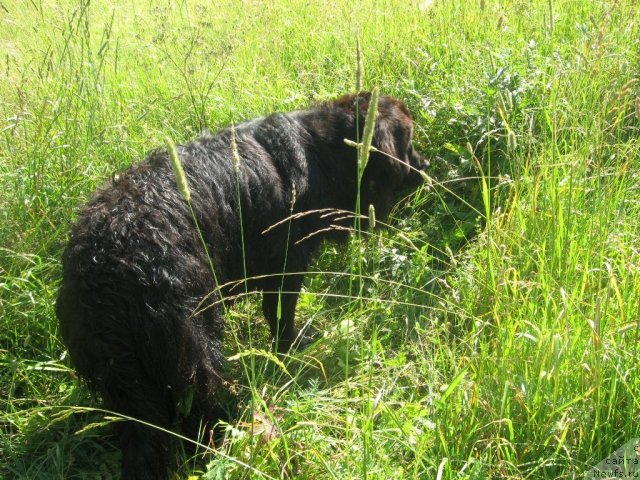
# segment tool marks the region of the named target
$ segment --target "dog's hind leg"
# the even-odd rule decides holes
[[[107,389],[103,394],[109,408],[132,419],[124,421],[117,426],[123,454],[122,463],[122,480],[168,479],[169,471],[175,467],[175,456],[172,436],[164,430],[170,428],[174,415],[170,406],[171,402],[168,392],[163,392],[148,378],[135,372],[135,359],[131,358],[126,361],[120,358],[123,368],[119,369],[117,363],[112,364],[109,374]]]
[[[116,425],[123,450],[122,475],[125,480],[142,479],[166,479],[173,459],[172,440],[170,435],[154,427],[169,428],[175,416],[172,406],[172,392],[165,387],[168,382],[149,376],[163,371],[156,357],[144,352],[145,342],[136,342],[129,327],[130,318],[141,318],[140,314],[130,315],[130,304],[117,296],[117,302],[94,303],[95,298],[109,299],[109,291],[104,292],[94,287],[93,296],[69,280],[67,285],[61,289],[56,306],[62,335],[69,350],[72,362],[79,373],[103,398],[107,409],[132,419],[123,420]],[[143,358],[148,358],[147,365],[155,365],[155,370],[144,367]],[[164,347],[162,353],[169,356],[173,353]]]
[[[195,374],[192,385],[183,402],[188,404],[188,408],[181,413],[186,414],[183,423],[183,427],[186,434],[194,440],[199,439],[203,442],[208,444],[210,439],[206,433],[212,430],[220,420],[227,421],[234,417],[237,401],[234,397],[224,376],[226,369],[221,341],[207,336],[203,331],[191,344],[190,354],[196,363]]]
[[[167,479],[170,467],[176,461],[169,457],[174,454],[170,446],[169,435],[154,428],[132,421],[128,421],[120,427],[120,438],[123,455],[122,462],[122,480],[138,480]]]

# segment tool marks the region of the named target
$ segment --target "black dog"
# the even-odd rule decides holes
[[[238,281],[249,277],[247,288],[263,291],[263,311],[280,351],[287,351],[297,337],[293,316],[303,277],[292,273],[306,272],[312,254],[323,239],[345,240],[354,220],[343,212],[355,209],[357,176],[356,149],[343,142],[361,137],[370,94],[347,96],[306,111],[278,114],[244,123],[211,136],[206,135],[178,148],[191,192],[191,205],[201,233],[196,229],[190,207],[177,187],[168,152],[159,150],[96,193],[80,214],[63,257],[63,280],[56,306],[63,339],[76,370],[104,400],[109,409],[161,427],[171,427],[190,403],[183,427],[189,432],[196,431],[201,418],[210,425],[226,417],[225,400],[229,394],[223,375],[225,359],[222,353],[224,323],[221,299],[238,293]],[[362,212],[372,203],[379,218],[386,218],[399,192],[417,187],[425,160],[412,148],[412,118],[404,104],[392,98],[381,96],[373,146],[383,153],[372,153],[361,181]],[[120,426],[124,478],[165,478],[171,465],[170,436],[139,422],[127,421]],[[235,137],[238,149],[231,147]]]

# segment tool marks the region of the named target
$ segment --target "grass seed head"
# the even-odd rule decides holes
[[[427,186],[431,187],[433,184],[433,179],[427,174],[423,171],[419,171],[419,173],[423,179]]]
[[[238,174],[240,169],[240,161],[241,161],[237,145],[236,135],[236,131],[235,126],[232,126],[231,131],[231,140],[230,147],[232,152],[234,169],[235,173]]]
[[[359,35],[356,38],[356,92],[362,92],[362,87],[364,71],[362,59],[362,54]]]
[[[513,130],[509,130],[507,134],[507,145],[509,150],[514,150],[517,146],[517,138]]]
[[[376,223],[375,208],[373,204],[369,204],[369,214],[368,216],[370,229],[374,229],[376,225]]]
[[[165,140],[169,153],[173,169],[176,176],[177,183],[179,190],[188,203],[190,200],[190,191],[185,173],[181,162],[179,158],[175,144],[168,136]]]
[[[378,113],[379,87],[375,87],[372,91],[365,121],[362,144],[360,149],[359,162],[359,176],[361,179],[366,167],[368,160],[374,132],[376,120]]]

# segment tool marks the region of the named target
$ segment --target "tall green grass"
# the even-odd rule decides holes
[[[176,141],[271,112],[295,109],[355,90],[356,40],[361,44],[365,87],[406,100],[416,120],[416,144],[430,159],[429,184],[399,204],[386,231],[363,232],[347,248],[326,245],[307,280],[298,307],[298,323],[312,325],[322,336],[311,348],[286,356],[274,356],[254,295],[228,311],[228,352],[246,407],[217,450],[200,448],[200,455],[186,455],[180,472],[212,478],[574,478],[640,433],[638,363],[640,284],[640,54],[638,6],[634,0],[481,1],[361,2],[108,2],[104,1],[22,2],[1,3],[0,56],[0,473],[7,478],[107,478],[118,473],[119,455],[111,425],[118,417],[101,411],[68,365],[53,311],[61,254],[75,210],[101,183],[171,137]]]

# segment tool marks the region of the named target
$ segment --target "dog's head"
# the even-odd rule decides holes
[[[423,156],[415,150],[412,143],[413,129],[412,116],[404,103],[391,97],[381,96],[378,102],[378,114],[372,144],[376,150],[372,150],[362,178],[361,187],[361,211],[366,212],[369,206],[374,205],[377,218],[385,219],[388,215],[399,195],[416,189],[423,181],[421,173],[427,166],[427,162]],[[333,102],[334,106],[348,114],[350,126],[350,137],[355,136],[355,131],[359,132],[358,138],[361,142],[365,119],[371,98],[371,93],[361,93],[343,97]],[[356,142],[356,137],[348,139]]]

